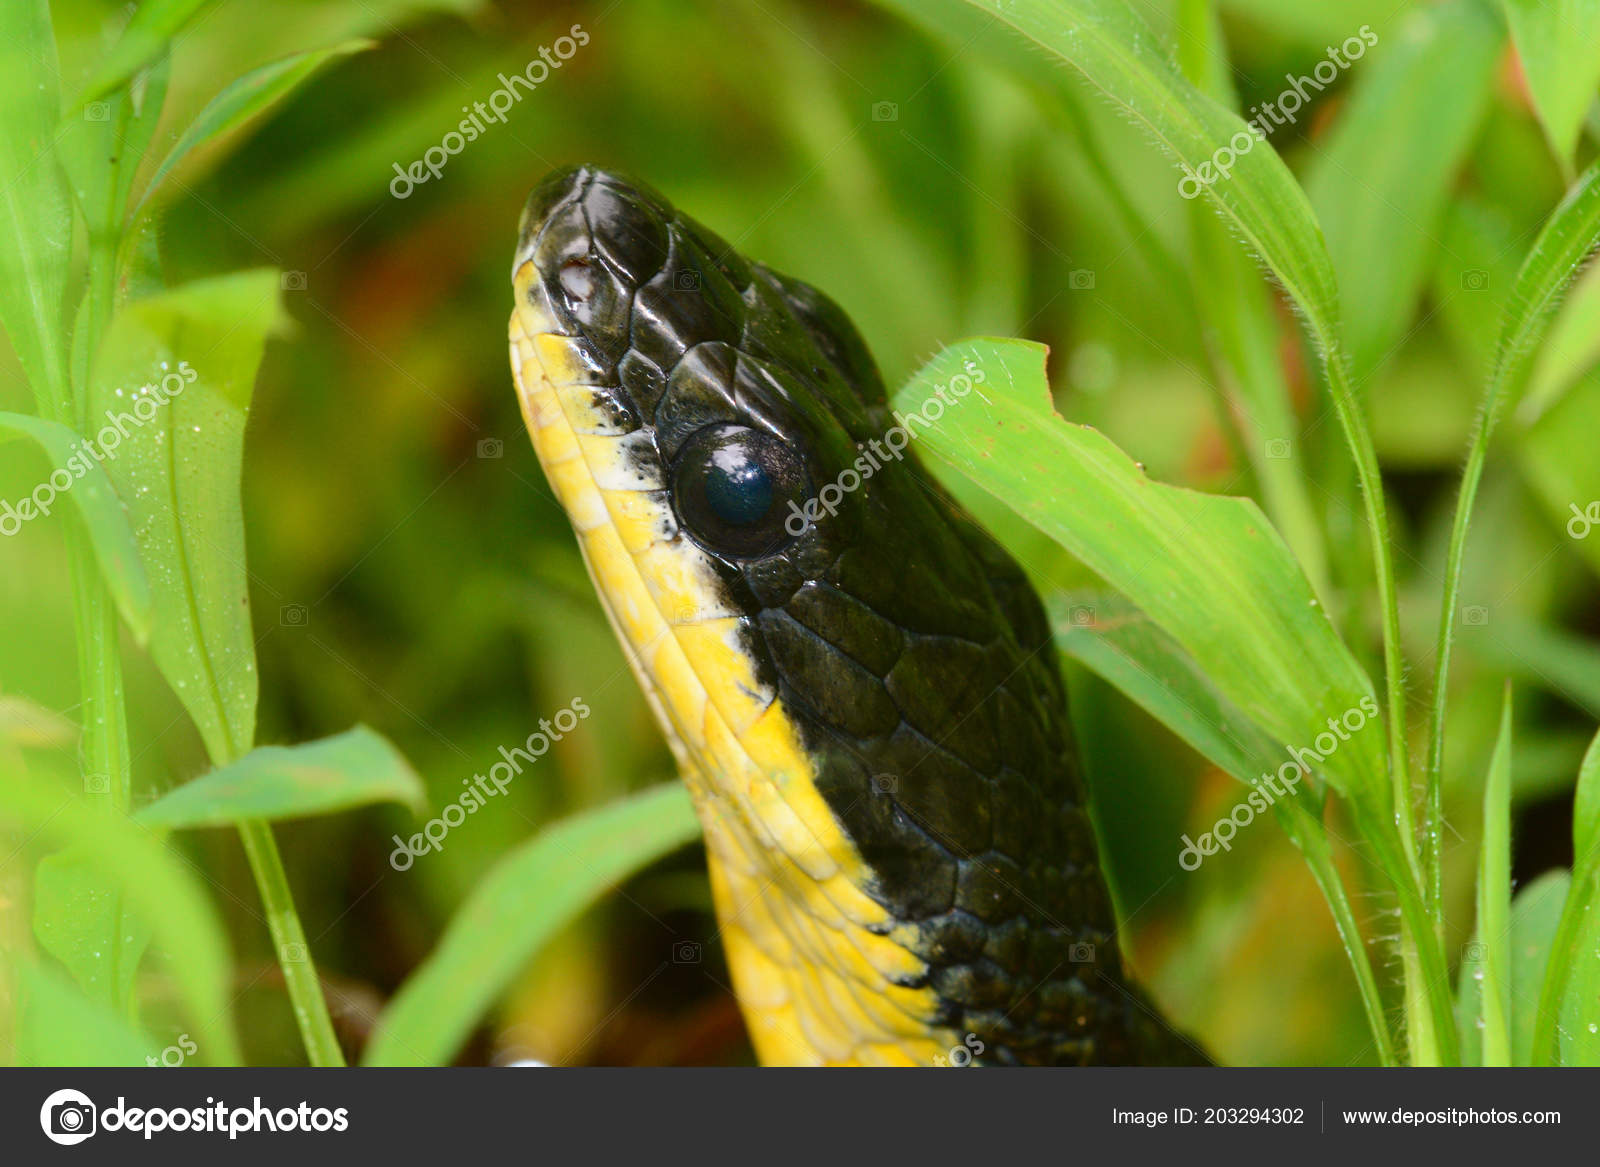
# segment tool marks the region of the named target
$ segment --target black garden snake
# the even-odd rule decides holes
[[[1124,975],[1047,623],[1038,598],[1016,563],[905,460],[891,459],[827,510],[805,506],[893,424],[874,362],[843,310],[814,289],[746,259],[646,188],[587,166],[554,172],[529,196],[515,259],[510,353],[525,419],[543,467],[575,530],[600,598],[675,754],[705,830],[716,909],[737,993],[761,1061],[775,1064],[1106,1064],[1196,1062],[1204,1055],[1168,1027]]]

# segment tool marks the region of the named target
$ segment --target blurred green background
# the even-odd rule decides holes
[[[302,742],[366,722],[397,742],[427,780],[435,808],[575,696],[595,712],[501,800],[403,873],[388,866],[393,838],[418,826],[396,807],[283,825],[277,833],[345,1047],[359,1049],[380,1006],[430,949],[461,898],[497,857],[554,818],[671,777],[674,768],[592,595],[574,544],[524,435],[505,359],[510,257],[523,197],[548,168],[585,160],[641,177],[747,254],[823,288],[852,313],[893,386],[948,341],[977,333],[1048,341],[1059,408],[1102,429],[1160,479],[1228,493],[1256,493],[1250,460],[1231,444],[1192,318],[1209,273],[1162,263],[1189,250],[1190,207],[1174,196],[1177,174],[1118,114],[1087,96],[1042,100],[988,66],[978,46],[936,39],[866,3],[739,0],[524,3],[459,0],[221,0],[173,45],[173,86],[157,141],[169,141],[223,81],[282,55],[366,35],[377,48],[337,62],[267,117],[187,166],[160,239],[169,282],[263,265],[281,268],[294,331],[271,344],[253,403],[243,484],[261,687],[260,742]],[[1347,964],[1312,879],[1274,824],[1263,820],[1192,876],[1176,866],[1180,833],[1207,830],[1240,790],[1101,682],[1072,669],[1074,709],[1133,961],[1172,1015],[1230,1063],[1341,1063],[1373,1060]],[[1503,676],[1518,679],[1517,877],[1568,864],[1570,781],[1600,705],[1595,551],[1561,532],[1570,489],[1545,453],[1565,442],[1592,447],[1600,401],[1589,358],[1553,424],[1522,429],[1486,479],[1462,594],[1487,617],[1462,629],[1447,769],[1447,868],[1455,920],[1468,920],[1479,795]],[[1455,484],[1498,303],[1530,238],[1565,186],[1504,44],[1449,193],[1430,222],[1420,297],[1367,384],[1380,450],[1394,499],[1409,647],[1425,663]],[[469,1061],[698,1065],[750,1059],[715,933],[700,854],[691,850],[637,877],[540,956],[465,1054]],[[78,692],[64,550],[51,523],[0,542],[0,691],[72,718]],[[1219,7],[1243,109],[1271,97],[1364,23],[1381,38],[1372,63],[1402,37],[1416,4],[1231,0]],[[237,837],[221,829],[183,837],[230,922],[249,1060],[296,1064],[303,1056]],[[1311,467],[1312,502],[1335,547],[1363,544],[1344,453],[1286,309],[1277,311],[1281,359],[1298,411],[1295,456]],[[200,739],[151,663],[127,644],[137,803],[150,800],[204,768]],[[590,41],[408,198],[392,197],[393,165],[407,166],[574,24]],[[121,28],[122,4],[59,0],[53,5],[68,92]],[[1315,169],[1329,123],[1361,79],[1358,65],[1272,141],[1301,175]],[[1010,531],[1043,591],[1067,591],[1089,578],[1040,537]],[[0,940],[20,944],[27,931],[25,862],[0,865]],[[10,451],[0,463],[0,497],[21,497],[40,465]],[[47,733],[27,759],[44,772],[72,773],[72,749]],[[1369,666],[1378,648],[1375,618],[1356,596],[1350,621]],[[1392,903],[1356,901],[1372,938],[1393,937]],[[26,396],[9,353],[0,374],[0,408],[23,408]],[[1170,29],[1175,3],[1136,5],[1157,30]],[[700,963],[673,961],[684,942],[703,946]]]

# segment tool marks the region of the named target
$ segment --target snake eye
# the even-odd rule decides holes
[[[761,431],[724,423],[699,430],[686,441],[675,463],[673,489],[675,509],[681,521],[695,541],[714,553],[733,558],[757,558],[774,553],[791,540],[804,518],[796,519],[808,493],[808,479],[799,457],[789,445]]]

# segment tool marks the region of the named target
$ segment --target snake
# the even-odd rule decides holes
[[[764,1065],[1050,1065],[1202,1063],[1206,1054],[1168,1023],[1125,971],[1049,624],[1039,597],[1019,564],[922,470],[913,449],[861,463],[896,423],[874,360],[848,315],[819,290],[748,259],[643,183],[585,164],[556,170],[534,187],[522,214],[513,267],[510,355],[521,412],[544,474],[574,531],[596,593],[676,762],[702,827],[717,927],[756,1058]]]

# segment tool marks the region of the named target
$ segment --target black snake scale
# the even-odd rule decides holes
[[[862,890],[881,911],[865,927],[905,949],[912,959],[884,979],[913,996],[927,1030],[996,1064],[1183,1063],[1203,1061],[1125,980],[1046,616],[1017,563],[931,484],[909,453],[889,460],[797,536],[781,533],[762,554],[733,556],[702,547],[712,605],[730,620],[762,701],[794,726],[815,785],[862,871]],[[559,343],[588,406],[577,432],[614,437],[638,493],[662,509],[656,540],[670,546],[688,536],[672,507],[675,460],[706,427],[736,425],[776,437],[797,453],[812,489],[831,482],[895,424],[873,359],[846,315],[821,293],[748,260],[641,185],[587,167],[557,171],[528,200],[518,252],[519,292],[548,345]],[[713,845],[719,816],[715,778],[696,791]],[[690,741],[686,769],[714,769]],[[656,698],[669,738],[685,735]],[[792,919],[805,911],[780,903],[771,916]],[[647,691],[663,682],[636,662]],[[801,963],[828,964],[813,947]],[[603,598],[609,588],[590,553]]]

